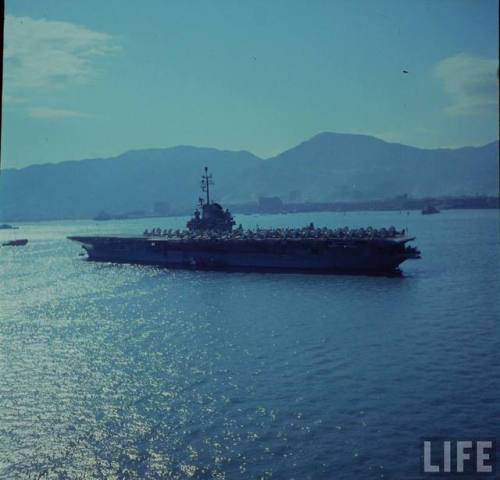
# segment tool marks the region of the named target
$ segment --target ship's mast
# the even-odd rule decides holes
[[[210,203],[210,191],[209,189],[210,185],[213,185],[212,175],[210,174],[209,176],[208,171],[208,167],[205,167],[205,173],[202,177],[202,191],[206,193],[206,202],[208,206]]]

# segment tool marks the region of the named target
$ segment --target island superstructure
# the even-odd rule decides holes
[[[95,235],[71,236],[67,238],[81,243],[91,261],[153,265],[162,267],[187,269],[237,271],[291,271],[333,273],[388,273],[397,271],[400,264],[406,260],[420,258],[420,251],[407,244],[415,238],[393,227],[378,229],[370,228],[362,229],[315,227],[312,223],[304,228],[282,228],[245,230],[241,225],[236,228],[232,214],[210,198],[210,189],[212,178],[206,166],[201,185],[206,199],[201,198],[192,218],[188,221],[185,230],[162,230],[157,228],[139,235]]]

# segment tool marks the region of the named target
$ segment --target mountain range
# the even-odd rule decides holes
[[[262,159],[246,151],[230,151],[188,146],[130,151],[112,158],[69,161],[53,164],[39,164],[20,169],[5,169],[0,176],[0,220],[7,221],[90,218],[102,211],[117,213],[140,211],[151,212],[155,203],[169,204],[173,212],[194,206],[200,193],[199,182],[203,167],[208,166],[215,180],[213,191],[216,200],[229,204],[256,201],[259,196],[279,196],[285,201],[345,201],[389,198],[404,194],[416,197],[466,195],[498,195],[499,141],[479,147],[467,147],[455,149],[423,149],[395,143],[389,143],[372,136],[326,132],[318,135],[272,158]]]

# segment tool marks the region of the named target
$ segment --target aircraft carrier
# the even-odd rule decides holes
[[[80,242],[87,253],[88,260],[106,262],[151,265],[169,268],[234,271],[289,271],[327,273],[352,273],[385,274],[398,272],[400,264],[406,260],[420,258],[420,251],[407,244],[416,238],[408,236],[404,230],[400,231],[393,227],[380,229],[318,228],[311,224],[303,228],[284,228],[245,230],[241,225],[236,228],[232,214],[210,198],[210,186],[213,180],[206,167],[202,180],[202,190],[206,195],[205,199],[200,198],[198,207],[184,230],[162,230],[157,228],[137,236],[125,235],[104,235],[68,236],[70,240]]]

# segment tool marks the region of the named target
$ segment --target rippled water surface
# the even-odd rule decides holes
[[[0,479],[61,478],[327,479],[420,478],[420,438],[427,436],[499,436],[500,359],[498,213],[493,211],[447,211],[435,216],[393,213],[360,213],[238,217],[245,226],[297,225],[378,226],[408,227],[423,255],[422,260],[403,263],[403,278],[171,271],[145,267],[90,263],[78,256],[79,246],[65,239],[65,235],[92,232],[139,232],[154,225],[148,220],[101,222],[52,222],[22,225],[17,232],[0,231],[0,239],[28,237],[29,245],[18,248],[0,248]],[[185,218],[153,220],[162,228],[179,228]]]

